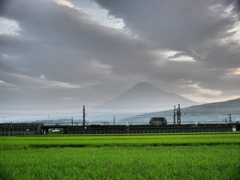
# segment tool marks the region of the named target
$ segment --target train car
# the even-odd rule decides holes
[[[154,125],[166,125],[167,123],[167,121],[165,117],[152,117],[149,122],[149,124]]]

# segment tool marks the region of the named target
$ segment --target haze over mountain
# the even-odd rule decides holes
[[[137,108],[138,107],[142,107],[147,109],[160,110],[167,109],[177,104],[180,104],[185,107],[188,106],[196,104],[196,102],[194,102],[181,96],[171,93],[166,92],[148,83],[144,82],[140,82],[135,85],[123,93],[103,105],[103,106],[110,107],[115,107],[122,106],[131,108],[133,107]]]
[[[181,108],[182,116],[181,115],[182,120],[182,124],[191,123],[193,124],[198,123],[224,123],[229,122],[229,114],[231,114],[231,118],[232,122],[240,121],[240,98],[236,99],[222,102],[212,103],[190,106],[192,107]],[[112,109],[107,112],[106,109],[102,109],[102,114],[97,115],[89,112],[86,118],[88,124],[113,124],[113,118],[115,115],[116,124],[148,124],[151,117],[166,117],[168,121],[168,125],[173,123],[173,109],[162,111],[148,113],[136,115],[133,114],[130,118],[130,113],[126,109],[121,113],[116,113],[114,108]],[[66,124],[70,125],[72,121],[70,118],[66,119],[49,120],[43,120],[35,121],[36,123],[53,124],[59,123],[60,124]],[[75,126],[77,124],[82,124],[82,120],[80,116],[79,118],[73,120]]]
[[[123,119],[136,115],[140,114],[153,112],[167,110],[180,103],[182,106],[186,107],[191,105],[198,104],[197,103],[175,94],[166,92],[148,83],[144,82],[139,82],[132,87],[116,97],[100,106],[96,108],[88,110],[88,120],[91,122],[95,122],[104,121],[112,123],[115,116],[116,122],[118,122]]]
[[[206,123],[225,122],[229,122],[230,113],[232,122],[240,121],[240,98],[239,98],[237,99],[221,102],[198,105],[193,106],[184,108],[181,109],[182,114],[181,119],[182,119],[182,123]],[[167,118],[169,124],[173,124],[173,108],[172,110],[155,112],[151,113],[143,114],[124,119],[123,118],[122,123],[130,122],[134,124],[141,123],[141,124],[148,123],[150,118],[153,117],[157,117],[162,116]]]
[[[100,106],[94,106],[93,108],[89,107],[86,107],[87,114],[86,119],[89,123],[109,122],[113,123],[113,119],[115,116],[116,122],[121,120],[125,118],[140,114],[166,110],[173,108],[174,105],[180,104],[184,107],[193,105],[197,104],[197,103],[185,98],[175,94],[166,92],[154,86],[149,83],[143,82],[139,82],[121,94],[109,101]],[[68,114],[61,116],[61,112],[58,116],[57,112],[55,116],[51,115],[46,121],[42,121],[41,118],[29,119],[29,121],[33,121],[38,120],[43,123],[50,124],[58,123],[63,124],[69,123],[72,121],[68,119],[72,116],[77,119],[80,124],[82,117],[79,113],[76,118],[76,112],[74,115]],[[60,120],[57,122],[54,120]]]

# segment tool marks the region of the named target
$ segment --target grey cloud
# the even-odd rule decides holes
[[[119,18],[123,18],[128,28],[129,28],[134,32],[156,44],[157,47],[162,48],[172,49],[180,51],[185,51],[190,46],[206,41],[217,38],[221,34],[225,33],[226,29],[230,28],[233,24],[231,18],[224,18],[213,12],[209,9],[214,5],[213,1],[203,0],[198,1],[186,0],[176,1],[178,0],[170,1],[166,1],[162,0],[158,1],[154,0],[146,1],[142,0],[138,1],[134,0],[126,1],[120,1],[114,0],[110,2],[105,0],[96,0],[101,6],[109,10],[110,14]]]
[[[91,61],[99,60],[99,61],[111,66],[115,74],[123,75],[123,74],[131,76],[137,73],[139,76],[146,68],[145,64],[152,58],[148,56],[146,44],[138,40],[134,40],[122,33],[93,23],[83,14],[75,10],[69,12],[69,8],[65,7],[59,7],[55,5],[43,10],[44,14],[41,7],[39,10],[35,10],[35,15],[28,18],[26,14],[32,13],[22,10],[21,15],[23,18],[17,19],[23,29],[22,35],[24,39],[26,34],[30,37],[28,41],[22,44],[30,44],[30,47],[26,47],[27,52],[21,49],[20,54],[25,53],[25,57],[21,62],[24,67],[28,70],[27,74],[37,77],[44,73],[49,78],[62,81],[69,81],[73,82],[82,81],[92,81],[108,79],[111,74],[104,74],[101,70],[95,69],[91,66]],[[18,14],[9,16],[11,18],[16,19],[20,12]],[[55,22],[53,23],[44,24],[46,18],[48,22]],[[21,5],[15,5],[15,6],[21,9]],[[42,3],[34,5],[39,7]],[[24,4],[22,4],[22,9],[24,8]]]
[[[146,1],[142,0],[138,1],[133,0],[127,1],[117,1],[95,0],[104,8],[108,9],[110,14],[120,18],[123,18],[126,24],[132,31],[149,40],[154,44],[156,48],[180,51],[184,54],[192,56],[197,60],[204,60],[207,68],[208,65],[222,66],[226,64],[226,65],[231,67],[238,66],[239,52],[236,48],[234,53],[232,50],[232,45],[221,44],[220,39],[229,38],[235,34],[227,31],[235,26],[236,20],[230,16],[222,16],[227,6],[234,3],[238,5],[239,1],[232,1],[227,3],[222,0],[216,1],[210,1],[206,0],[194,1],[185,0],[175,1],[154,1],[156,0]],[[195,54],[202,54],[205,53],[209,54],[203,58]],[[194,54],[190,49],[194,49],[196,53]],[[221,6],[216,6],[220,4]]]
[[[188,0],[172,1],[160,1],[152,0],[148,1],[140,0],[120,1],[114,0],[110,2],[106,0],[96,0],[102,7],[108,9],[110,14],[123,19],[126,24],[126,28],[128,28],[133,32],[146,39],[151,41],[156,47],[154,48],[175,50],[194,57],[199,63],[192,64],[180,62],[181,63],[164,63],[156,68],[151,67],[152,70],[149,74],[157,79],[162,80],[166,82],[170,81],[176,85],[174,82],[179,82],[178,78],[183,79],[190,79],[201,84],[206,88],[214,88],[212,85],[213,83],[217,89],[231,90],[230,86],[217,86],[217,83],[223,84],[227,81],[231,81],[231,78],[222,79],[221,76],[225,76],[230,69],[240,67],[239,56],[239,42],[235,42],[230,38],[235,34],[227,31],[236,26],[237,21],[231,16],[223,16],[227,7],[233,3],[237,9],[240,1],[226,1],[222,0],[214,1],[203,0],[197,1]],[[228,39],[229,43],[221,43],[223,38]],[[240,80],[238,78],[233,81],[235,83]],[[169,83],[165,83],[170,87]]]
[[[52,4],[46,1],[21,1],[17,1],[8,7],[4,15],[7,18],[16,20],[22,29],[19,36],[14,37],[8,36],[0,36],[1,42],[2,52],[9,55],[21,56],[16,62],[8,61],[6,66],[2,67],[2,72],[10,72],[8,68],[12,68],[11,73],[22,74],[28,79],[22,80],[4,73],[1,74],[1,78],[7,82],[15,84],[19,87],[19,91],[14,96],[17,104],[17,99],[25,98],[32,102],[36,102],[37,97],[41,96],[48,97],[52,101],[57,102],[56,97],[67,96],[64,91],[55,89],[46,91],[41,88],[41,83],[30,83],[29,79],[34,78],[38,78],[43,75],[50,80],[74,84],[91,83],[95,84],[99,81],[103,82],[109,80],[117,82],[119,80],[113,79],[118,75],[107,74],[100,68],[92,66],[92,62],[96,61],[111,66],[116,74],[120,75],[126,72],[134,73],[133,68],[137,72],[140,67],[143,69],[141,65],[136,66],[134,62],[146,61],[148,57],[144,52],[147,46],[142,42],[138,40],[133,40],[123,33],[95,24],[84,14],[78,11]],[[71,91],[71,94],[77,99],[89,99],[79,95],[86,90]],[[25,94],[24,90],[32,91]],[[89,92],[95,93],[87,88]],[[96,99],[100,98],[92,95]],[[28,8],[24,7],[27,3]],[[21,92],[27,96],[21,95]],[[102,98],[107,95],[101,95]],[[18,94],[18,98],[15,97]],[[39,103],[44,100],[40,100]]]
[[[203,88],[224,91],[224,95],[239,94],[236,89],[240,89],[239,78],[224,77],[231,69],[239,67],[239,54],[237,50],[238,44],[221,44],[219,39],[231,37],[233,34],[225,32],[234,26],[235,21],[229,17],[223,17],[219,15],[222,10],[210,11],[210,8],[214,1],[203,0],[197,1],[188,0],[174,1],[141,0],[117,1],[113,0],[109,1],[95,1],[108,10],[110,14],[123,19],[127,29],[131,30],[131,34],[138,34],[138,39],[122,31],[106,27],[92,20],[88,15],[81,11],[64,6],[60,6],[48,0],[16,0],[6,4],[1,16],[18,21],[21,30],[18,36],[0,36],[1,54],[6,54],[10,56],[19,58],[6,60],[0,54],[0,80],[16,86],[10,93],[6,88],[0,87],[1,98],[9,104],[32,104],[36,103],[63,104],[70,98],[69,104],[100,103],[109,100],[139,81],[148,81],[165,90],[176,93],[187,93],[187,88],[181,87],[189,81],[198,84]],[[162,55],[152,52],[166,50],[182,51],[174,56],[191,55],[198,61],[195,62],[172,62]],[[61,86],[78,87],[84,84],[90,84],[81,88],[72,88],[54,87],[42,88],[44,80],[38,80],[44,76],[47,82],[52,84],[59,82]],[[26,78],[20,79],[13,75],[18,75]],[[29,79],[34,80],[31,84]]]
[[[3,13],[10,2],[11,1],[13,0],[1,0],[0,3],[0,15]]]
[[[222,0],[222,1],[227,7],[232,6],[233,6],[233,10],[236,14],[240,15],[240,1],[238,0]]]

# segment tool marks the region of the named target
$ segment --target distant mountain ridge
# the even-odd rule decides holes
[[[120,122],[121,120],[135,115],[153,112],[167,110],[180,103],[184,107],[185,107],[197,104],[197,103],[175,94],[169,93],[155,87],[148,83],[140,82],[135,85],[116,97],[109,101],[95,108],[88,111],[88,117],[87,117],[90,122],[102,122],[100,121],[113,122],[114,117],[116,120],[116,122]]]
[[[171,93],[169,93],[157,88],[148,83],[144,82],[139,82],[134,86],[105,104],[102,106],[166,106],[170,105],[171,107],[175,104],[182,104],[185,106],[196,104],[196,102],[194,102],[188,99],[178,95]]]
[[[237,122],[236,121],[240,122],[240,98],[236,99],[235,99],[222,102],[209,103],[200,105],[196,105],[189,107],[183,108],[181,109],[182,115],[182,123],[193,123],[214,122],[228,122],[231,114],[231,118],[233,122]],[[137,123],[148,123],[150,118],[152,117],[156,117],[163,116],[167,118],[169,123],[173,123],[173,108],[172,110],[162,111],[143,114],[142,114],[128,118],[122,119],[122,123],[128,122]]]
[[[239,121],[240,123],[240,98],[236,99],[222,102],[211,103],[199,105],[195,105],[190,107],[182,108],[182,123],[190,123],[219,122],[225,122],[229,120],[229,114],[231,114],[232,120],[234,122]],[[151,117],[156,117],[163,116],[167,118],[168,122],[168,124],[172,124],[173,122],[173,109],[170,109],[170,110],[154,112],[149,113],[141,114],[123,119],[117,122],[117,124],[127,124],[125,123],[134,124],[148,124]],[[72,120],[70,119],[59,119],[57,120],[41,120],[35,121],[35,123],[54,124],[62,124],[60,125],[66,124],[71,125]],[[81,125],[83,120],[79,119],[74,119],[74,125]],[[112,117],[109,118],[111,119],[107,119],[108,116],[102,118],[102,120],[107,121],[111,123]],[[97,124],[101,123],[101,120],[98,122],[89,122],[90,124],[92,123],[96,123]],[[87,120],[89,120],[89,116],[87,116]]]
[[[240,98],[236,98],[238,99],[234,99],[226,101],[219,102],[209,103],[204,104],[200,105],[193,106],[190,108],[197,108],[202,107],[200,108],[205,108],[206,110],[210,108],[231,108],[240,107]],[[240,109],[239,110],[240,112]]]

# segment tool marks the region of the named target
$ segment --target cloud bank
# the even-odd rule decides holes
[[[0,2],[0,85],[1,107],[32,107],[57,105],[72,106],[85,104],[90,105],[101,104],[109,100],[139,81],[146,81],[164,90],[178,94],[196,101],[205,102],[217,101],[239,97],[240,81],[239,69],[240,65],[240,42],[239,1],[233,0],[168,0],[121,0],[88,0],[80,1],[71,0],[11,0]]]

